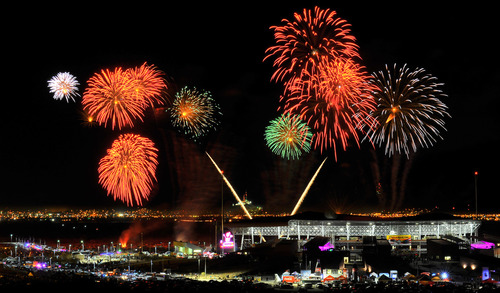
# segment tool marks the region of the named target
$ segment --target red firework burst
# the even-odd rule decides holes
[[[290,97],[285,101],[283,109],[285,113],[298,114],[302,120],[306,121],[313,131],[313,147],[322,151],[328,148],[333,148],[336,158],[336,152],[338,143],[345,150],[352,138],[359,147],[359,137],[358,132],[371,123],[366,120],[370,119],[369,113],[375,109],[375,104],[371,92],[372,85],[369,84],[370,76],[363,67],[352,60],[339,58],[327,63],[321,63],[315,75],[309,75],[306,79],[294,78],[289,82]]]
[[[122,68],[116,68],[113,72],[107,69],[95,74],[87,81],[88,85],[83,96],[82,101],[83,108],[92,116],[99,125],[103,124],[106,126],[109,121],[111,121],[111,128],[114,129],[116,125],[119,129],[126,126],[134,127],[134,120],[138,118],[142,121],[144,110],[147,105],[143,95],[136,95],[136,83],[130,78],[128,73],[123,71]]]
[[[272,76],[271,80],[280,81],[292,78],[300,77],[305,71],[313,75],[316,67],[326,59],[326,61],[332,60],[338,57],[345,58],[359,57],[358,48],[355,37],[350,34],[350,25],[344,20],[338,17],[336,12],[328,9],[322,9],[316,6],[314,10],[304,9],[302,14],[294,13],[294,20],[290,21],[286,19],[282,20],[283,26],[272,26],[277,45],[271,47],[266,50],[267,55],[264,59],[275,57],[273,66],[277,68]]]
[[[155,174],[158,163],[157,158],[157,154],[158,150],[154,147],[154,143],[150,139],[133,134],[124,134],[114,141],[111,148],[107,150],[107,155],[100,160],[98,169],[99,177],[99,182],[107,191],[108,195],[112,194],[115,200],[119,199],[127,204],[127,206],[133,206],[135,201],[138,205],[142,205],[142,199],[148,199],[156,177]]]
[[[154,107],[154,103],[161,105],[165,104],[164,92],[167,88],[166,80],[165,80],[163,72],[159,70],[153,65],[148,65],[145,63],[140,67],[131,68],[125,71],[127,77],[133,82],[133,86],[134,94],[138,95],[138,99],[142,100],[153,107]]]

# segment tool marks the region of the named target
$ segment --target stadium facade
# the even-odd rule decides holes
[[[332,242],[336,241],[338,245],[345,245],[348,249],[350,244],[362,241],[364,238],[385,239],[396,245],[409,245],[423,242],[427,239],[440,238],[446,238],[470,244],[473,237],[477,235],[482,221],[460,218],[445,214],[424,214],[419,216],[389,219],[374,218],[348,215],[327,215],[319,213],[303,213],[295,216],[272,218],[260,218],[230,223],[226,226],[231,230],[240,249],[271,239],[281,238],[305,241],[315,237],[325,237],[330,238]],[[399,239],[406,239],[411,241],[396,241]]]

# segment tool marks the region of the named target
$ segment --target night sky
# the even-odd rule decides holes
[[[70,4],[60,13],[47,6],[12,9],[14,22],[3,20],[3,60],[2,97],[3,121],[0,125],[3,174],[0,183],[0,208],[17,207],[40,207],[123,208],[124,204],[112,200],[98,184],[97,163],[120,133],[139,133],[153,140],[159,150],[158,182],[146,207],[152,208],[205,210],[220,207],[221,179],[205,154],[205,149],[212,155],[240,195],[247,191],[249,199],[271,211],[290,211],[323,158],[329,157],[304,203],[304,209],[345,212],[380,208],[375,189],[374,170],[379,170],[385,192],[391,192],[390,171],[395,163],[365,141],[360,150],[354,145],[345,152],[340,150],[336,162],[332,153],[314,151],[295,161],[287,161],[276,156],[265,145],[263,134],[268,122],[278,116],[277,108],[282,86],[269,80],[273,71],[272,61],[263,62],[266,49],[274,44],[272,25],[279,25],[281,20],[314,5],[334,10],[351,24],[363,62],[369,72],[381,70],[385,64],[407,64],[411,68],[422,67],[444,84],[443,89],[448,96],[444,101],[452,118],[446,120],[447,131],[442,133],[443,139],[430,148],[418,150],[412,161],[401,158],[399,175],[408,172],[406,184],[396,183],[405,193],[404,207],[436,207],[449,211],[454,207],[459,211],[474,207],[474,171],[478,171],[479,211],[499,211],[500,199],[496,181],[500,174],[498,170],[500,74],[498,70],[498,22],[493,16],[493,8],[474,3],[472,7],[435,6],[412,2],[413,6],[370,5],[332,1],[252,1],[245,4],[210,2],[203,5],[181,1],[185,4],[99,6]],[[154,64],[173,80],[172,89],[190,86],[211,91],[214,99],[221,105],[223,117],[220,127],[201,144],[192,143],[176,133],[161,110],[148,110],[144,121],[132,129],[112,130],[103,126],[85,127],[82,120],[80,98],[77,103],[53,100],[46,82],[59,72],[68,71],[78,78],[82,95],[89,77],[104,68],[140,66],[144,62]],[[225,205],[236,202],[224,186]]]

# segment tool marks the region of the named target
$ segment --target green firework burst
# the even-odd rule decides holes
[[[264,136],[268,147],[276,154],[288,159],[297,159],[301,156],[303,152],[309,152],[311,144],[312,134],[311,130],[308,125],[301,120],[298,115],[282,114],[281,116],[271,121],[269,125],[266,128]]]

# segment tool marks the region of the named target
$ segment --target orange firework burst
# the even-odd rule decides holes
[[[112,194],[115,200],[119,199],[127,204],[127,206],[133,206],[135,201],[138,205],[142,205],[142,199],[148,199],[156,177],[155,174],[158,163],[157,158],[157,154],[158,150],[154,147],[154,143],[148,139],[135,134],[124,134],[114,141],[111,148],[107,150],[107,155],[100,160],[98,169],[99,177],[99,182],[107,191],[108,195]]]
[[[369,83],[370,77],[363,67],[350,59],[336,59],[328,63],[322,63],[318,68],[317,74],[309,76],[305,79],[299,78],[292,79],[290,83],[291,96],[284,103],[284,113],[298,114],[302,120],[306,121],[313,131],[313,142],[314,148],[320,148],[321,152],[327,148],[333,148],[335,155],[338,143],[345,150],[350,139],[354,140],[359,147],[359,136],[356,132],[371,124],[366,120],[370,118],[369,113],[375,109],[374,100],[370,93],[372,87]]]
[[[154,65],[147,65],[145,62],[141,67],[137,67],[126,70],[126,74],[128,78],[132,80],[133,84],[133,93],[138,96],[137,99],[142,100],[153,107],[155,102],[160,105],[164,104],[165,100],[163,96],[163,92],[167,87],[166,81],[164,78],[164,73],[156,68]]]
[[[358,48],[355,37],[350,34],[350,25],[345,20],[338,18],[335,11],[315,7],[314,10],[304,9],[302,14],[294,13],[294,20],[290,21],[286,19],[282,20],[283,26],[272,26],[277,45],[271,47],[266,50],[267,55],[264,60],[275,56],[275,60],[273,66],[277,68],[271,79],[279,82],[285,78],[291,78],[301,76],[305,71],[313,74],[316,67],[325,60],[332,60],[338,57],[345,58],[359,57]]]
[[[144,110],[147,104],[144,100],[143,96],[133,94],[135,91],[135,83],[129,78],[127,73],[120,68],[116,68],[113,72],[107,69],[95,74],[89,79],[87,88],[83,96],[82,101],[83,108],[90,116],[95,117],[95,121],[101,125],[107,126],[107,124],[111,119],[111,128],[114,129],[116,125],[120,129],[126,126],[134,127],[134,119],[138,118],[142,121]]]

